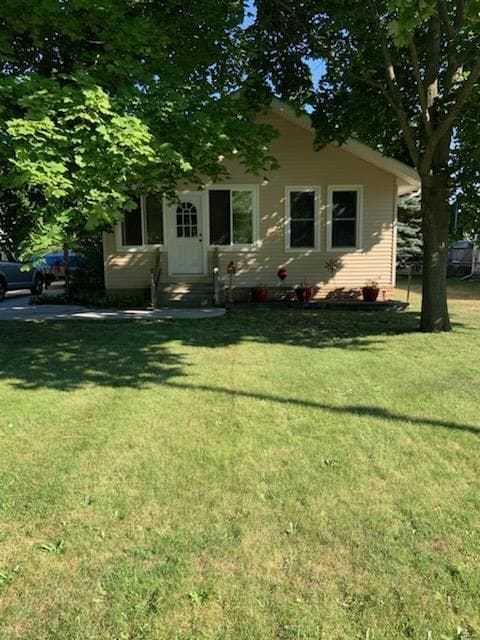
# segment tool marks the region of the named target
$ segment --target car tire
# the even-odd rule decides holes
[[[32,295],[41,295],[41,294],[43,290],[43,280],[40,275],[36,275],[34,280],[33,285],[30,290]]]
[[[0,302],[3,302],[4,298],[5,300],[6,290],[6,285],[4,281],[0,279]]]

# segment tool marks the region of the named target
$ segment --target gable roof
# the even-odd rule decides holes
[[[341,149],[364,161],[369,163],[386,172],[393,175],[397,178],[398,192],[399,195],[404,195],[419,189],[421,185],[420,178],[416,170],[408,165],[397,160],[383,155],[374,149],[352,138],[350,138],[346,143],[339,145]],[[297,115],[291,107],[277,99],[274,99],[271,105],[272,111],[294,124],[314,134],[314,132],[309,115]]]

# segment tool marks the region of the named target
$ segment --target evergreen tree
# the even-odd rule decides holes
[[[399,198],[398,209],[397,248],[397,263],[400,269],[408,264],[418,266],[421,261],[423,251],[423,247],[421,225],[421,197],[419,192],[414,194]]]

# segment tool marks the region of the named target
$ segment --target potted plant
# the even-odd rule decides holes
[[[268,288],[261,284],[259,284],[251,288],[252,301],[258,303],[264,303],[268,301]]]
[[[379,287],[376,281],[368,281],[364,287],[362,287],[362,292],[363,300],[367,302],[374,302],[377,300],[379,293]]]
[[[307,281],[305,279],[300,285],[295,288],[295,294],[298,302],[303,303],[308,303],[312,299],[313,295],[313,287],[309,286]]]

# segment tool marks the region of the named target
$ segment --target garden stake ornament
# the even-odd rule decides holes
[[[227,272],[229,275],[229,302],[233,304],[233,277],[236,273],[236,269],[235,265],[233,261],[229,261],[227,268]]]

